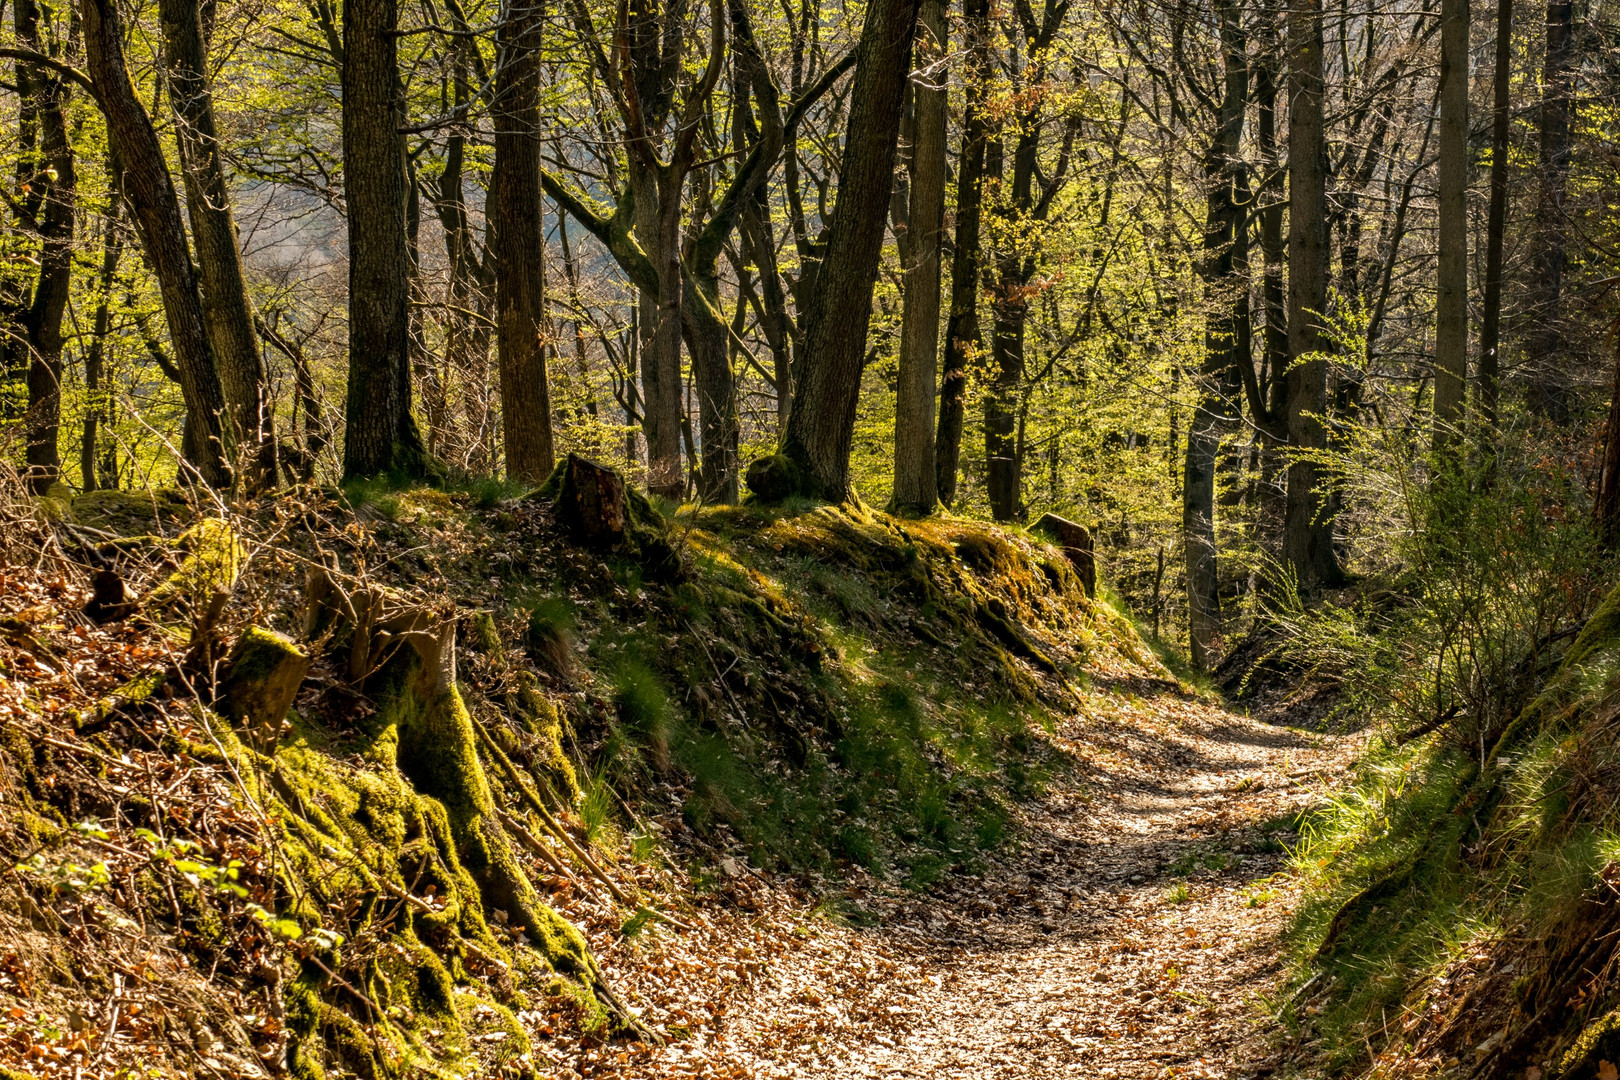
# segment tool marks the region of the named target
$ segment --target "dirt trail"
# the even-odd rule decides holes
[[[1085,710],[1065,720],[1055,740],[1076,766],[1027,809],[1018,841],[979,878],[953,880],[924,895],[889,889],[853,890],[872,925],[856,930],[773,901],[763,884],[753,893],[758,911],[716,924],[698,939],[636,946],[645,977],[637,995],[677,1038],[662,1048],[627,1055],[606,1049],[558,1066],[592,1076],[1037,1078],[1041,1077],[1243,1077],[1255,1074],[1267,1057],[1266,1021],[1259,1002],[1279,974],[1279,936],[1293,902],[1274,832],[1345,767],[1355,742],[1270,727],[1182,695],[1172,684],[1150,679],[1096,679]]]

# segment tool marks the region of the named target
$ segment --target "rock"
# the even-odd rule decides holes
[[[251,627],[241,635],[227,662],[226,671],[220,687],[220,711],[248,736],[255,748],[267,753],[274,749],[282,721],[291,707],[310,664],[310,657],[286,636],[258,627]]]
[[[749,465],[745,475],[745,484],[753,496],[760,501],[770,503],[779,502],[800,492],[802,481],[800,471],[796,463],[786,455],[778,453],[757,458]]]
[[[1034,531],[1047,535],[1062,548],[1066,556],[1074,566],[1088,597],[1095,597],[1096,567],[1093,542],[1090,532],[1085,526],[1047,512],[1032,527]]]

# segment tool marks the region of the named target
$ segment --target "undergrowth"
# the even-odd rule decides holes
[[[1410,1068],[1449,1070],[1447,1075],[1585,1077],[1620,1057],[1611,1011],[1620,1006],[1611,933],[1620,923],[1607,881],[1620,879],[1620,760],[1614,753],[1620,684],[1620,592],[1598,604],[1613,576],[1562,470],[1514,456],[1512,446],[1476,471],[1438,469],[1427,485],[1401,488],[1386,562],[1335,599],[1303,603],[1282,580],[1272,594],[1274,635],[1255,671],[1286,669],[1302,680],[1333,679],[1339,718],[1373,723],[1376,734],[1353,782],[1308,814],[1292,859],[1305,891],[1291,929],[1294,969],[1272,1009],[1289,1033],[1296,1066],[1311,1075],[1406,1075]]]

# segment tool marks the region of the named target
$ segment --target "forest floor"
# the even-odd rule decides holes
[[[1266,1003],[1283,970],[1283,935],[1298,894],[1284,854],[1298,814],[1340,781],[1363,740],[1355,736],[1319,735],[1266,725],[1135,670],[1095,671],[1082,707],[1060,722],[1051,739],[1070,762],[1025,808],[1017,836],[978,873],[919,891],[858,879],[839,903],[812,908],[741,866],[726,892],[748,909],[700,915],[696,934],[644,936],[603,958],[616,979],[671,1041],[660,1047],[604,1046],[551,1062],[561,1072],[596,1077],[925,1077],[938,1078],[1131,1077],[1251,1077],[1277,1070],[1275,1027]]]

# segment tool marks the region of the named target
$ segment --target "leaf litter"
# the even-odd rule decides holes
[[[1111,660],[1092,671],[1093,689],[1052,736],[1079,764],[1025,808],[1016,839],[981,872],[919,893],[855,874],[836,899],[864,925],[850,925],[837,904],[812,905],[790,885],[749,873],[700,906],[692,935],[661,931],[631,940],[592,939],[598,954],[667,1042],[662,1046],[584,1049],[560,1074],[590,1077],[945,1077],[978,1080],[1037,1077],[1245,1077],[1264,1073],[1275,1058],[1265,998],[1281,974],[1280,938],[1297,898],[1283,848],[1297,814],[1346,769],[1361,740],[1274,728],[1199,699],[1166,680]]]

